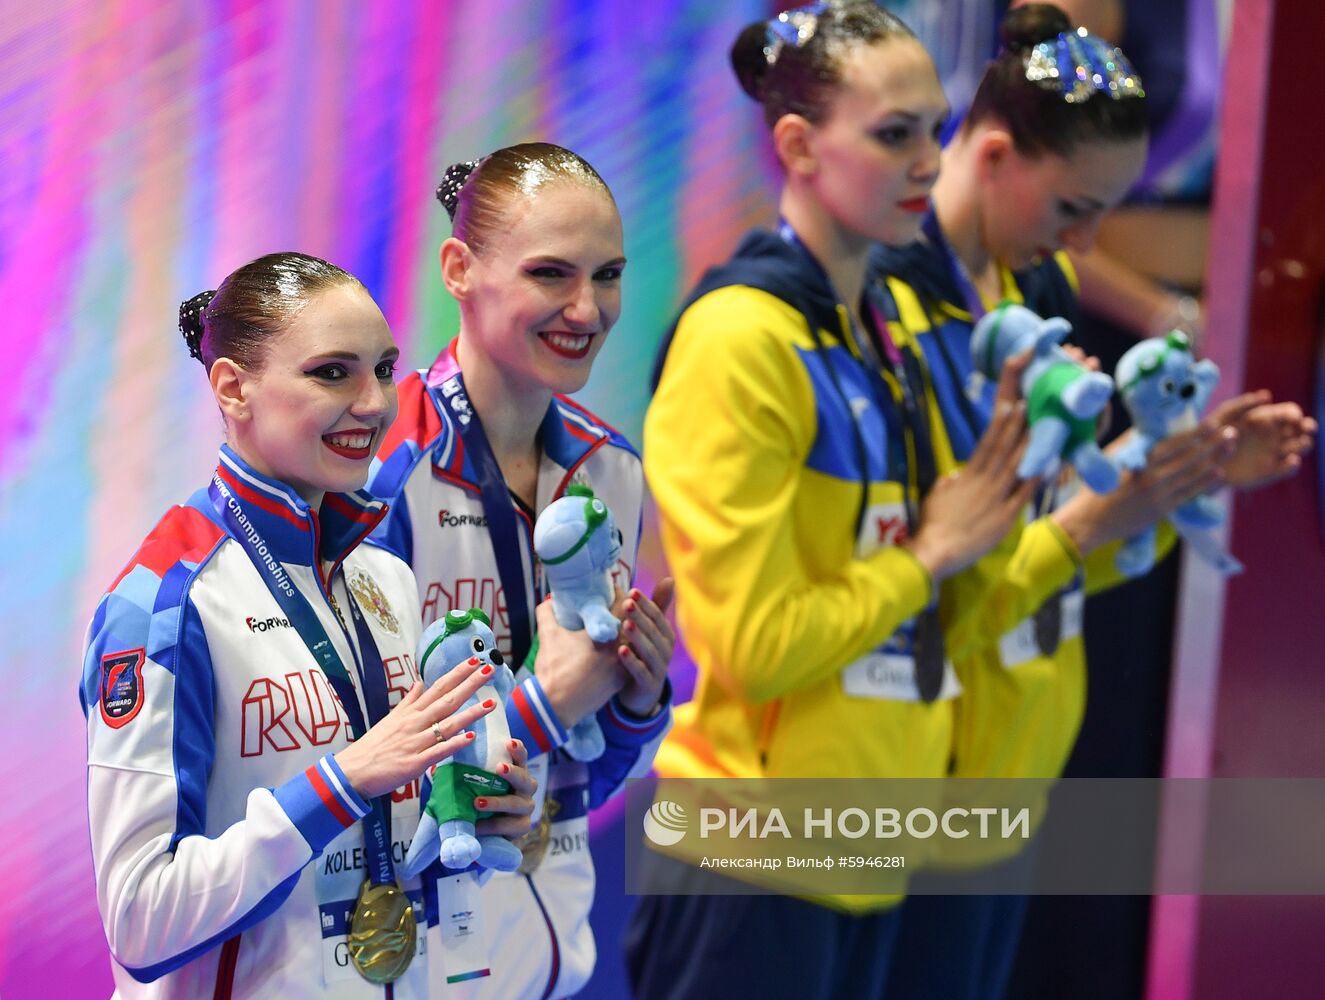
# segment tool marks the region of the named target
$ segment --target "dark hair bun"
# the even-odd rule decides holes
[[[764,52],[767,41],[767,21],[759,21],[747,25],[738,36],[730,51],[730,60],[735,74],[744,92],[756,101],[762,101],[760,86],[763,78],[768,69],[768,60]]]
[[[442,181],[436,189],[436,196],[448,212],[448,216],[454,221],[461,191],[470,176],[480,163],[477,159],[453,164],[447,167]]]
[[[216,294],[216,290],[206,290],[180,304],[178,325],[188,347],[190,356],[202,361],[201,343],[204,331],[203,313]]]
[[[1059,8],[1051,4],[1037,3],[1015,8],[1008,12],[1000,25],[1000,40],[1005,50],[1014,53],[1023,53],[1040,43],[1054,39],[1061,33],[1070,31],[1072,26],[1066,14]]]

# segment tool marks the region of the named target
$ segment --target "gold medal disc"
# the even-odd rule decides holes
[[[380,984],[393,982],[404,974],[416,952],[416,923],[413,907],[408,897],[397,882],[377,885],[365,880],[350,919],[348,939],[348,949],[351,960],[358,972],[368,981]]]
[[[513,842],[521,850],[523,857],[518,871],[522,874],[532,874],[540,865],[546,853],[550,840],[550,832],[554,815],[560,811],[560,804],[548,796],[544,801],[542,812],[538,823],[528,832]]]

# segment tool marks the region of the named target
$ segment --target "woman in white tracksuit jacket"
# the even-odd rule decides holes
[[[381,313],[358,280],[323,260],[286,252],[256,259],[181,308],[181,326],[191,353],[204,363],[227,430],[212,484],[164,515],[99,603],[89,633],[80,694],[88,722],[88,802],[97,891],[119,996],[426,997],[436,887],[394,874],[418,823],[418,775],[463,745],[490,705],[456,711],[486,679],[474,666],[462,666],[424,692],[414,662],[420,613],[409,567],[385,550],[363,542],[385,514],[385,506],[362,490],[372,455],[398,409],[392,373],[398,352]],[[489,807],[524,814],[533,808],[528,772],[517,766],[511,775],[516,792]],[[385,926],[364,950],[350,944],[349,931],[373,930],[370,906],[355,902],[371,887]],[[525,815],[489,820],[502,834],[528,825]],[[404,929],[412,918],[418,923],[412,947]]]
[[[518,667],[537,643],[535,676],[524,676],[506,705],[512,733],[524,739],[546,795],[519,874],[494,876],[482,891],[492,974],[476,983],[477,995],[504,1000],[562,997],[580,991],[593,971],[597,951],[588,919],[596,879],[588,842],[588,812],[618,790],[627,778],[645,775],[671,720],[666,671],[674,640],[663,614],[671,593],[668,579],[649,597],[632,587],[641,522],[644,481],[638,455],[623,436],[563,394],[579,391],[620,310],[623,257],[621,220],[608,188],[589,164],[569,150],[547,143],[526,143],[448,169],[437,194],[453,220],[453,235],[441,245],[441,278],[461,311],[459,333],[429,369],[408,375],[400,384],[401,410],[372,474],[371,489],[393,507],[378,534],[415,572],[424,622],[475,604],[490,614],[501,650]],[[552,614],[532,544],[533,521],[574,482],[588,487],[607,504],[623,537],[614,578],[623,595],[615,610],[624,625],[617,641],[596,646],[583,631],[561,629]],[[563,749],[569,726],[594,713],[604,736],[605,751],[593,761],[578,761]],[[433,963],[434,982],[445,982],[447,971]]]

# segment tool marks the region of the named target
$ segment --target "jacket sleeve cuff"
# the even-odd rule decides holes
[[[352,787],[332,755],[327,755],[317,763],[272,791],[276,800],[306,840],[315,855],[321,852],[337,835],[367,814],[370,806]]]
[[[902,563],[908,564],[913,567],[918,580],[914,581],[906,588],[909,592],[918,584],[925,594],[924,602],[917,611],[922,610],[934,604],[938,597],[938,592],[931,574],[910,549],[899,546],[895,546],[885,550],[889,552],[894,551],[902,557]]]
[[[606,741],[619,745],[639,746],[649,742],[671,725],[672,686],[668,678],[660,697],[656,713],[646,718],[636,716],[621,705],[618,697],[614,696],[597,714]]]
[[[531,676],[515,687],[506,701],[506,714],[511,736],[523,742],[531,758],[549,752],[563,744],[568,737],[568,732],[560,723],[543,689],[536,676]]]
[[[1037,598],[1036,606],[1049,596],[1066,586],[1085,568],[1082,556],[1066,532],[1050,517],[1040,517],[1026,527],[1020,548],[1024,561],[1019,568],[1024,574]]]

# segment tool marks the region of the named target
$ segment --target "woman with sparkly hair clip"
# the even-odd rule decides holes
[[[905,25],[872,2],[814,3],[746,27],[731,50],[733,68],[745,92],[761,104],[784,175],[778,231],[749,233],[730,261],[702,277],[660,353],[657,391],[645,423],[645,466],[660,514],[664,547],[677,581],[679,622],[699,670],[695,701],[678,709],[675,731],[659,752],[657,767],[663,778],[940,778],[946,770],[956,681],[944,651],[947,582],[999,541],[1035,489],[1012,473],[1026,434],[1015,385],[1019,362],[1001,382],[1003,408],[967,472],[956,478],[932,446],[927,391],[908,346],[890,341],[863,295],[868,251],[874,241],[902,245],[916,238],[938,168],[938,141],[948,111],[930,58]],[[626,935],[628,967],[637,996],[880,996],[892,957],[899,895],[838,895],[810,901],[781,896],[663,895],[642,898]],[[662,879],[692,884],[701,861],[650,859]]]
[[[670,599],[671,580],[663,580],[650,597],[632,586],[644,498],[640,458],[624,437],[565,395],[580,390],[620,311],[624,260],[621,218],[609,189],[595,170],[573,151],[548,143],[524,143],[448,168],[436,194],[452,219],[452,233],[440,250],[441,279],[460,307],[459,333],[430,367],[401,381],[401,412],[380,450],[371,488],[392,505],[378,537],[414,567],[425,622],[477,604],[490,616],[498,643],[515,668],[528,663],[506,705],[511,730],[528,744],[545,794],[533,829],[522,842],[525,859],[518,874],[495,874],[478,895],[489,975],[476,984],[482,995],[501,998],[564,996],[580,991],[592,972],[597,952],[588,918],[596,879],[588,845],[587,813],[620,789],[626,778],[646,774],[671,717],[666,673],[674,641],[664,613]],[[584,630],[567,631],[554,618],[531,541],[538,513],[577,483],[607,504],[623,537],[615,579],[621,593],[613,612],[624,622],[617,641],[595,645]],[[607,746],[601,756],[586,764],[563,752],[570,726],[595,714]],[[459,944],[445,940],[442,960],[431,967],[439,995],[454,974]]]
[[[877,246],[871,260],[870,289],[896,336],[918,345],[939,415],[938,447],[960,463],[970,460],[993,411],[993,386],[980,384],[970,352],[971,331],[978,318],[1001,301],[1019,301],[1041,315],[1078,319],[1075,276],[1061,248],[1087,249],[1103,213],[1124,195],[1145,163],[1144,86],[1118,48],[1071,25],[1057,7],[1033,3],[1011,11],[1002,24],[1003,51],[984,74],[965,122],[943,154],[942,172],[918,242],[907,247]],[[1161,519],[1180,504],[1222,482],[1246,489],[1293,472],[1314,435],[1314,423],[1289,420],[1253,392],[1226,403],[1199,428],[1168,440],[1143,473],[1128,476],[1112,494],[1099,497],[1083,487],[1060,505],[1051,486],[1036,501],[1044,515],[1012,534],[963,583],[980,588],[982,608],[999,612],[950,621],[948,634],[963,692],[955,704],[951,773],[958,778],[1057,778],[1082,724],[1086,689],[1082,612],[1084,595],[1123,582],[1114,560],[1119,540]],[[1001,997],[1020,932],[1026,897],[955,895],[961,888],[927,872],[923,894],[913,894],[903,906],[897,961],[890,978],[889,996]],[[1009,842],[967,842],[938,855],[935,865],[956,870],[1001,863],[1010,877],[1027,877],[1034,853]],[[1165,552],[1175,540],[1167,525],[1159,530]]]
[[[180,308],[180,327],[191,355],[203,363],[226,429],[212,483],[164,515],[97,607],[89,632],[80,696],[88,722],[88,809],[98,896],[119,997],[428,997],[426,883],[395,872],[418,824],[418,777],[475,737],[464,729],[493,709],[492,702],[461,708],[487,678],[473,665],[461,665],[425,691],[412,661],[420,632],[415,582],[403,561],[364,540],[386,509],[363,489],[374,450],[397,412],[393,373],[398,351],[381,312],[357,279],[326,261],[298,253],[275,253],[250,262]],[[517,833],[533,803],[529,773],[516,765],[509,776],[515,792],[492,801],[491,833]]]

